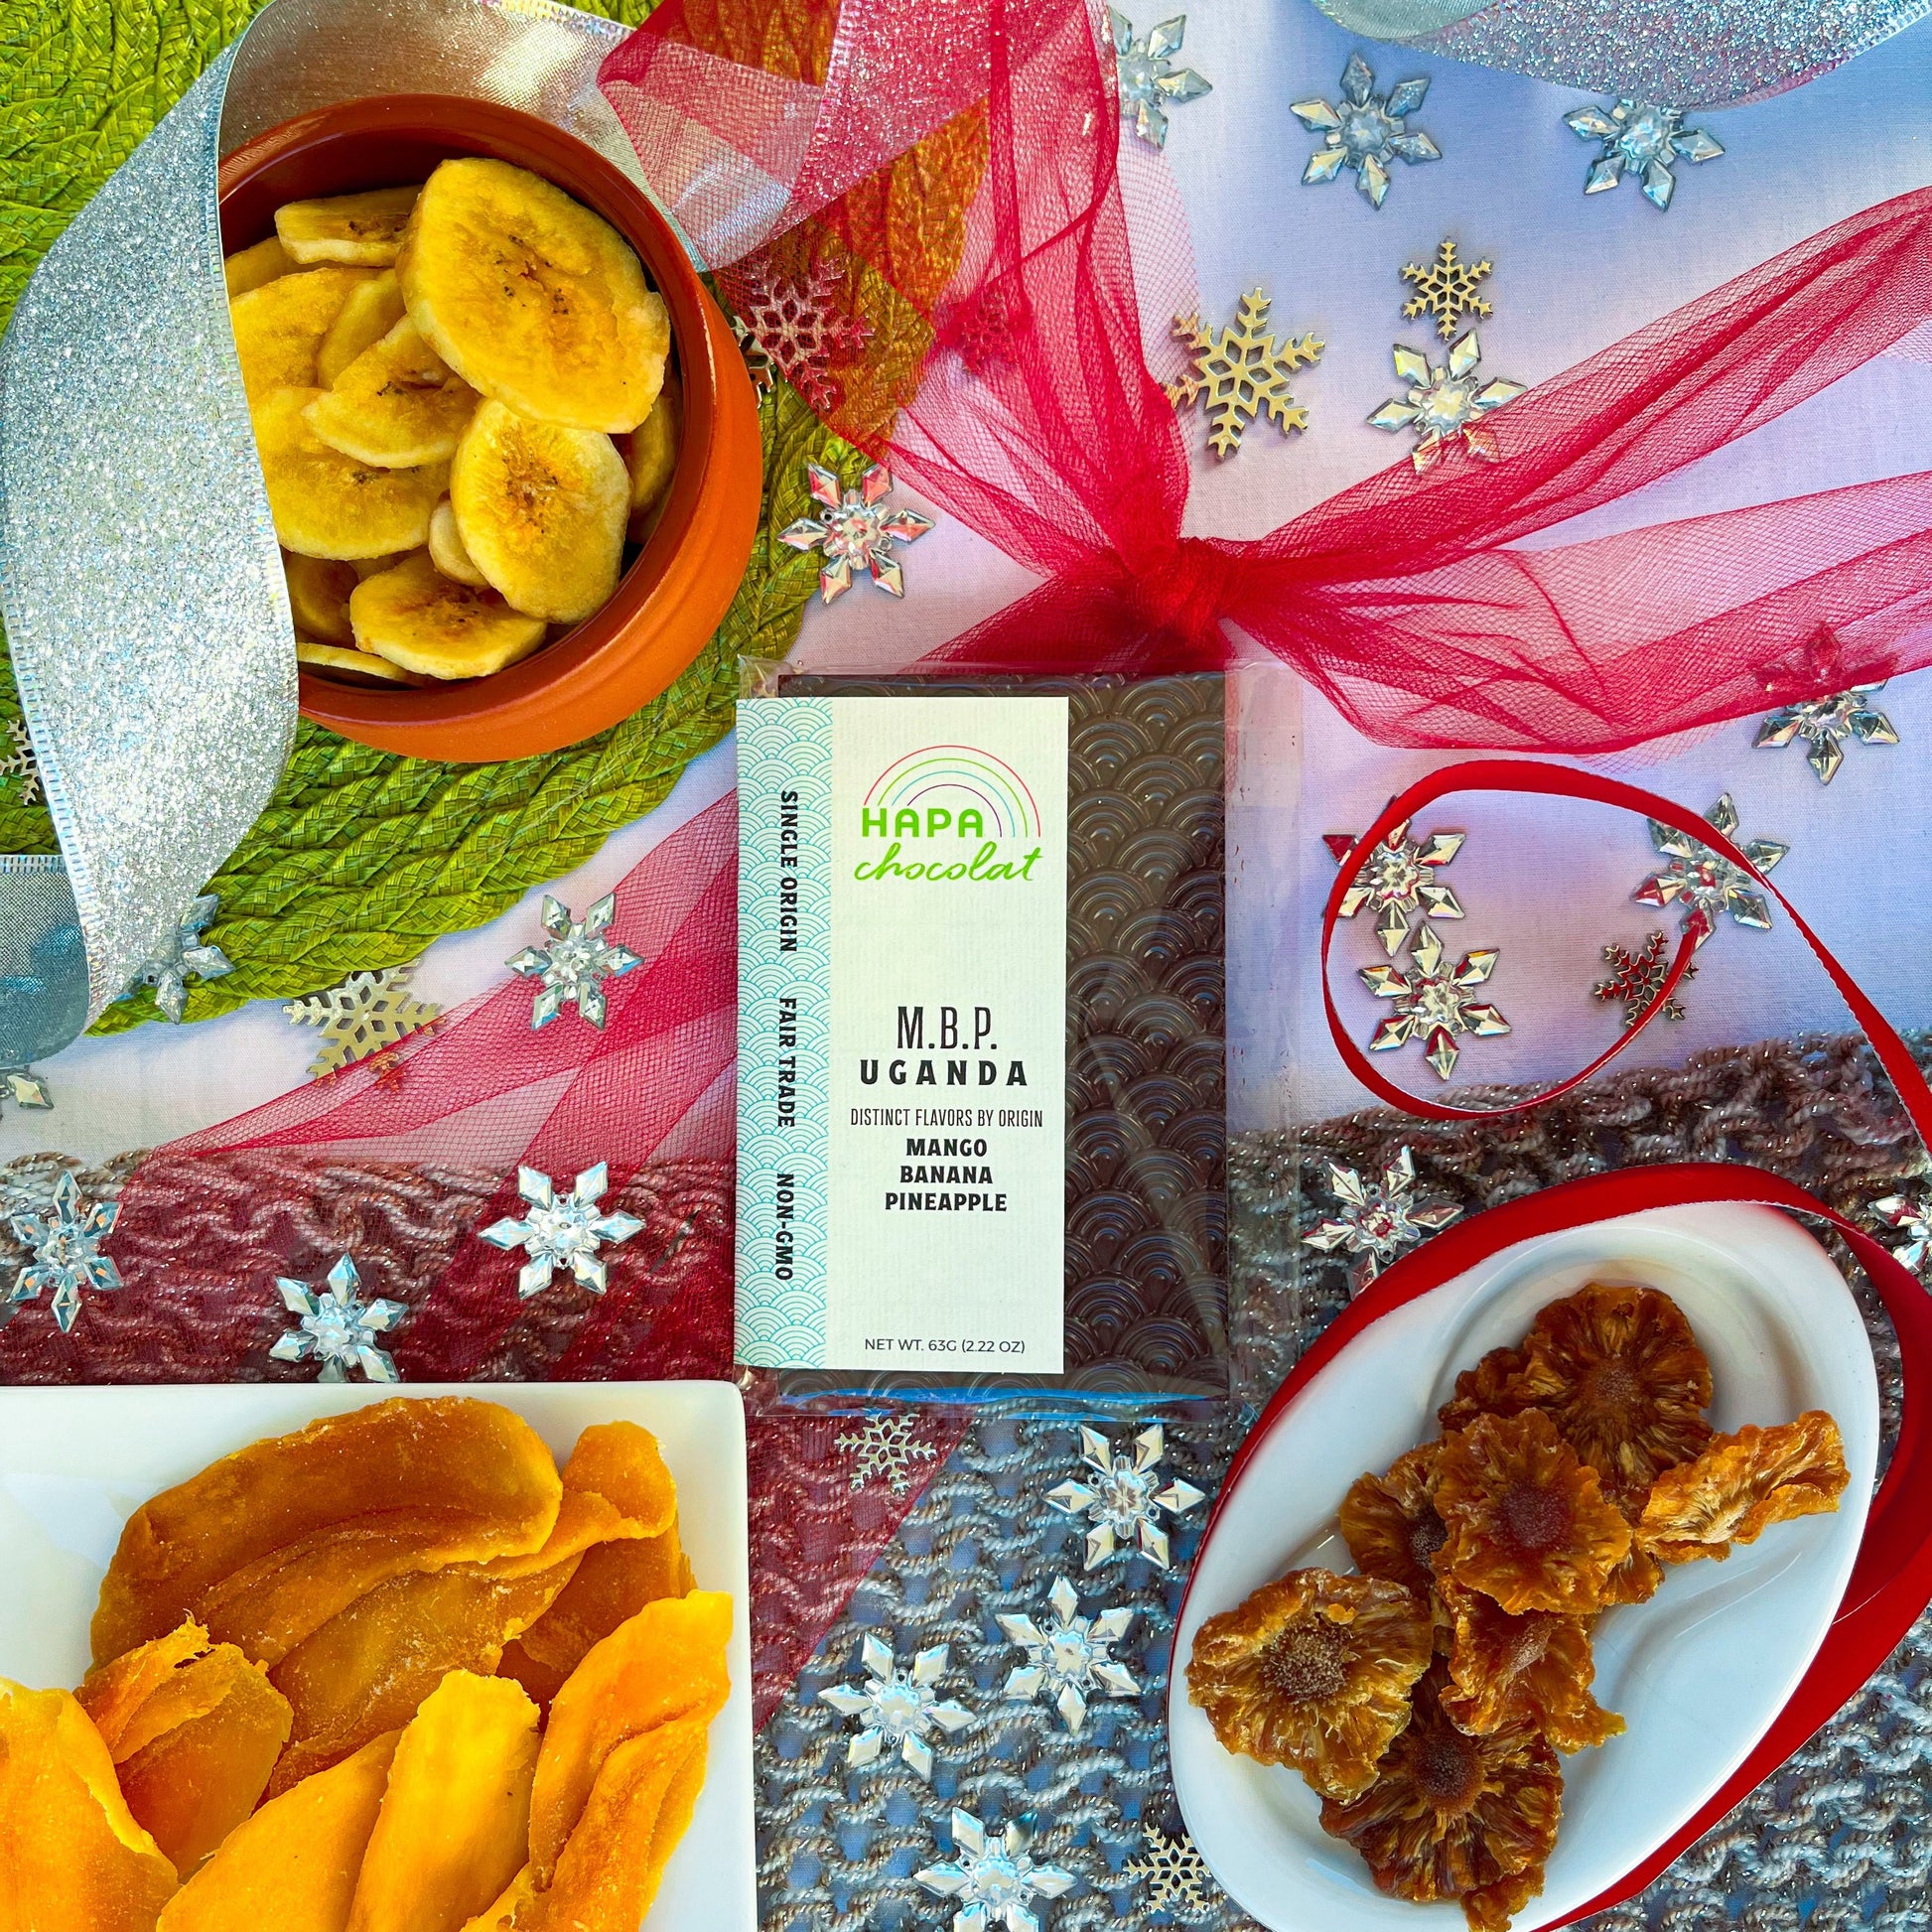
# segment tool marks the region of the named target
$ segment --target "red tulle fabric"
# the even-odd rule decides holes
[[[1883,353],[1932,314],[1932,190],[1913,192],[1850,218],[1539,385],[1489,419],[1503,456],[1491,465],[1455,451],[1422,477],[1405,459],[1254,542],[1182,536],[1189,464],[1173,408],[1146,365],[1134,250],[1116,170],[1118,113],[1111,54],[1083,0],[977,0],[967,7],[889,0],[669,0],[604,64],[603,83],[654,184],[714,262],[729,262],[798,223],[838,229],[883,281],[906,289],[922,230],[903,220],[873,248],[838,200],[963,103],[984,101],[988,156],[918,386],[887,438],[834,410],[832,420],[934,501],[1046,581],[935,654],[938,662],[987,668],[1155,670],[1220,665],[1232,652],[1229,625],[1294,666],[1368,736],[1390,745],[1600,752],[1932,662],[1932,473],[1919,473],[1568,541],[1560,527],[1740,440]],[[821,85],[776,80],[752,64],[776,39],[790,49],[830,37]],[[842,299],[862,309],[869,297],[855,272]]]

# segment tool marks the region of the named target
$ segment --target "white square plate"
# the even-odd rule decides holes
[[[699,1587],[729,1591],[735,1608],[729,1650],[730,1698],[710,1728],[708,1775],[690,1828],[673,1856],[647,1921],[651,1932],[757,1932],[745,1422],[741,1394],[729,1382],[689,1382],[417,1385],[404,1388],[306,1385],[40,1388],[0,1390],[0,1675],[35,1688],[72,1688],[88,1668],[88,1627],[101,1580],[127,1517],[148,1498],[252,1442],[390,1396],[460,1395],[498,1403],[527,1420],[562,1462],[585,1427],[619,1419],[650,1429],[678,1485],[680,1536]]]

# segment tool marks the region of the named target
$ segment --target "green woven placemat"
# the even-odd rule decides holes
[[[793,392],[778,382],[760,407],[766,488],[755,548],[738,596],[707,649],[665,695],[598,738],[546,757],[489,765],[443,764],[370,751],[304,722],[272,804],[209,886],[220,905],[207,936],[235,963],[230,976],[190,986],[185,1018],[206,1019],[259,998],[290,998],[333,985],[350,971],[410,961],[435,937],[488,922],[535,885],[579,866],[612,832],[659,804],[690,759],[719,742],[731,727],[740,656],[780,657],[789,649],[816,580],[816,558],[776,544],[776,532],[808,511],[802,464],[809,456],[855,482],[864,461],[822,426]],[[39,259],[66,223],[257,9],[254,0],[15,0],[0,9],[0,325]],[[0,853],[56,851],[52,822],[15,779],[0,781]],[[92,1031],[113,1033],[158,1017],[149,990],[113,1005]],[[0,742],[21,711],[0,638]],[[650,10],[637,0],[589,7],[631,24]]]

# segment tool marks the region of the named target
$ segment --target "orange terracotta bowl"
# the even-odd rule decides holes
[[[737,590],[754,541],[761,490],[761,454],[756,396],[731,330],[668,222],[630,179],[589,146],[544,120],[492,102],[444,95],[395,95],[354,100],[308,113],[264,132],[225,158],[217,176],[223,247],[228,253],[267,237],[282,203],[425,179],[441,159],[472,155],[502,159],[544,177],[610,220],[634,246],[667,305],[683,391],[682,437],[676,470],[657,525],[604,608],[523,661],[485,677],[421,688],[360,686],[304,665],[298,674],[302,715],[352,740],[398,753],[442,760],[481,761],[529,757],[581,741],[623,719],[666,689],[709,641]]]

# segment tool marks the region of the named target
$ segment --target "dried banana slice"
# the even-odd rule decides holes
[[[413,468],[450,459],[478,403],[477,393],[455,375],[406,316],[343,371],[332,388],[310,405],[306,415],[311,428],[330,446],[359,460],[385,468]]]
[[[642,423],[659,393],[670,337],[664,301],[649,286],[636,253],[612,224],[536,175],[499,161],[467,157],[442,162],[422,192],[395,265],[410,314],[447,362],[478,390],[533,418],[587,430],[623,433]]]
[[[227,295],[231,299],[288,273],[295,265],[277,236],[272,235],[257,244],[224,257],[224,281]]]
[[[406,670],[443,680],[490,674],[527,656],[545,640],[545,622],[512,610],[492,591],[470,588],[441,576],[425,550],[409,557],[394,569],[363,581],[350,599],[350,614],[358,646]]]
[[[300,556],[284,550],[283,563],[294,623],[299,636],[334,645],[350,646],[354,642],[346,605],[359,579],[353,564]]]
[[[298,637],[296,641],[297,661],[343,676],[379,685],[415,686],[422,681],[374,654],[351,648],[343,648]]]
[[[648,537],[675,471],[681,428],[681,384],[674,370],[666,372],[662,389],[648,416],[628,438],[624,454],[630,480],[629,536],[638,542]]]
[[[458,448],[450,473],[450,491],[456,523],[469,556],[485,578],[517,611],[558,622],[575,622],[599,609],[617,588],[629,505],[629,477],[609,436],[530,420],[492,399],[479,407]]]
[[[275,388],[313,386],[317,380],[319,348],[353,291],[373,277],[373,270],[340,266],[327,266],[279,277],[234,298],[230,304],[230,319],[246,393],[251,403]]]
[[[416,469],[386,469],[357,462],[321,442],[303,418],[308,405],[324,392],[312,387],[276,388],[253,404],[252,422],[276,534],[283,547],[306,557],[350,560],[412,549],[426,541],[430,514],[446,486],[449,466],[440,463]]]
[[[458,529],[450,500],[446,497],[433,511],[429,534],[429,549],[432,560],[443,574],[457,582],[476,588],[485,588],[488,582],[470,557]]]
[[[287,204],[276,211],[276,233],[292,258],[299,263],[336,262],[386,268],[395,261],[405,225],[421,190],[414,185]]]
[[[318,378],[323,387],[330,387],[355,358],[383,338],[406,314],[394,271],[386,269],[353,290],[320,345],[318,360]]]

